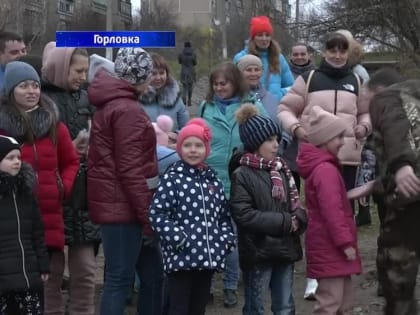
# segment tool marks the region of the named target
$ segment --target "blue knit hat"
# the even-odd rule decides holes
[[[40,85],[40,78],[38,74],[34,68],[26,62],[17,61],[13,61],[6,64],[4,75],[4,89],[5,95],[9,96],[15,87],[20,83],[27,80],[32,80],[38,82]]]
[[[262,143],[269,139],[271,137],[277,135],[279,138],[279,143],[281,139],[282,133],[281,126],[268,117],[260,115],[258,115],[258,111],[255,105],[250,103],[242,105],[240,109],[236,113],[236,118],[239,124],[239,134],[245,150],[250,152],[254,152],[260,147]]]

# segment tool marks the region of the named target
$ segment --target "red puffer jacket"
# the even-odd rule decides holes
[[[156,153],[156,141],[154,129],[147,115],[139,104],[134,87],[124,80],[112,76],[102,68],[97,74],[89,87],[88,94],[90,103],[97,108],[93,118],[88,158],[88,188],[89,210],[92,221],[99,224],[116,223],[131,223],[140,222],[147,232],[151,232],[148,214],[151,199],[158,182],[158,167]]]
[[[62,204],[63,200],[70,196],[74,180],[79,167],[79,156],[75,150],[67,127],[63,123],[58,123],[58,111],[52,101],[43,98],[42,105],[36,109],[26,113],[32,127],[30,131],[18,111],[12,109],[11,104],[1,104],[0,109],[0,129],[2,134],[16,138],[18,142],[22,144],[22,159],[33,167],[37,180],[35,190],[42,216],[45,232],[45,240],[48,247],[61,250],[64,248],[64,228]],[[29,142],[28,134],[32,131],[34,139],[33,143]]]

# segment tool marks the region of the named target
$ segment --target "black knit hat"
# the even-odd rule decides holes
[[[21,150],[21,147],[19,143],[13,138],[12,137],[0,136],[0,161],[2,161],[7,155],[7,154],[13,150],[18,149],[16,150]]]
[[[242,105],[240,109],[236,113],[236,117],[239,124],[239,134],[245,150],[250,152],[254,152],[260,147],[262,143],[269,139],[271,137],[277,135],[280,142],[282,131],[280,125],[278,124],[268,117],[258,114],[258,111],[255,105],[250,103]]]

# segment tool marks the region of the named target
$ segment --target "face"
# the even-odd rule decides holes
[[[89,67],[89,61],[87,57],[86,56],[78,55],[73,55],[71,64],[69,68],[69,73],[67,81],[69,89],[72,91],[76,91],[80,89],[81,85],[85,82],[87,78],[87,74]]]
[[[159,89],[166,85],[167,79],[167,73],[165,69],[161,68],[156,68],[158,69],[153,69],[152,75],[152,79],[151,84],[155,89]]]
[[[277,152],[279,147],[278,138],[278,136],[273,136],[271,137],[261,144],[256,153],[260,156],[268,160],[272,160],[273,159],[277,156]]]
[[[300,45],[298,46],[294,46],[292,49],[291,57],[291,61],[296,65],[301,66],[306,65],[309,61],[309,55],[307,49],[307,47]]]
[[[5,48],[3,52],[0,52],[0,64],[5,64],[27,54],[26,47],[25,43],[21,41],[7,41],[5,44]]]
[[[344,133],[340,135],[335,137],[323,145],[324,150],[328,151],[329,152],[335,156],[337,156],[340,149],[344,144]]]
[[[262,69],[259,66],[255,65],[251,65],[249,66],[243,70],[243,75],[247,83],[250,87],[255,87],[259,85],[259,81],[261,77],[262,73]]]
[[[228,81],[224,76],[219,76],[214,79],[214,80],[212,84],[213,90],[215,95],[222,99],[227,99],[232,97],[234,92],[234,88],[232,82]]]
[[[17,175],[19,173],[21,166],[21,152],[16,149],[9,152],[0,163],[0,170],[13,176]]]
[[[343,66],[347,63],[348,57],[348,50],[340,49],[337,47],[324,51],[324,56],[327,62],[333,66],[338,68]]]
[[[13,93],[15,101],[18,107],[23,110],[28,110],[32,108],[37,105],[38,105],[40,97],[40,86],[38,82],[31,80],[27,80],[21,82],[14,88]]]
[[[264,33],[259,33],[255,35],[254,40],[255,43],[258,48],[262,49],[266,49],[270,46],[272,37],[270,34],[263,32]]]
[[[187,163],[192,166],[196,166],[203,162],[205,160],[206,154],[206,149],[205,145],[203,141],[197,137],[192,136],[185,139],[182,144],[181,149],[181,155],[183,160]]]

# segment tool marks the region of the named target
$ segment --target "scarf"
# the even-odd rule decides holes
[[[215,95],[214,94],[213,100],[223,114],[227,113],[226,112],[226,107],[232,104],[236,104],[241,102],[240,98],[236,96],[237,97],[226,98],[228,99],[222,99],[219,97]]]
[[[291,203],[291,212],[294,212],[296,209],[301,207],[299,195],[294,179],[290,170],[284,160],[278,157],[273,160],[267,160],[262,157],[255,154],[250,153],[246,153],[242,155],[240,161],[240,165],[244,165],[250,167],[250,168],[268,170],[270,171],[270,176],[273,187],[272,188],[272,197],[281,201],[286,202],[287,200],[286,192],[283,184],[283,180],[280,171],[284,173],[286,178],[289,190],[289,195]]]
[[[321,61],[320,65],[319,70],[320,71],[324,73],[328,76],[337,80],[345,77],[350,74],[352,74],[352,72],[348,64],[345,65],[339,68],[334,67],[330,64],[323,58]]]

